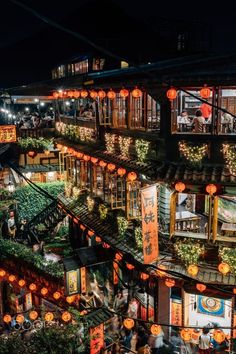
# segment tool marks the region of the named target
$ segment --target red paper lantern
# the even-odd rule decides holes
[[[62,320],[65,322],[69,322],[70,321],[72,317],[70,313],[68,311],[64,311],[66,312],[63,312],[62,316]]]
[[[129,270],[133,270],[135,268],[133,264],[127,263],[126,266]]]
[[[186,187],[184,183],[182,182],[177,182],[175,185],[175,190],[181,193],[182,192],[184,191]]]
[[[100,237],[96,236],[95,239],[96,242],[100,243],[102,241]]]
[[[88,232],[88,236],[91,237],[94,235],[94,231],[90,230]]]
[[[111,89],[110,90],[107,94],[107,97],[112,100],[113,99],[116,97],[116,93]]]
[[[106,92],[102,90],[99,90],[98,92],[98,96],[100,99],[104,99],[106,96]]]
[[[140,98],[142,95],[142,91],[140,89],[136,88],[131,92],[133,93],[131,93],[134,98]]]
[[[170,288],[175,286],[175,280],[170,278],[167,278],[165,281],[165,285]]]
[[[98,158],[92,157],[91,158],[91,162],[95,164],[98,162]]]
[[[53,296],[55,300],[57,300],[61,297],[61,293],[58,291],[57,291],[53,293]]]
[[[75,295],[70,295],[72,296],[68,296],[66,297],[66,301],[70,304],[74,302],[75,300]]]
[[[230,272],[230,267],[227,263],[223,263],[223,262],[219,264],[218,269],[223,275],[225,275]]]
[[[4,314],[3,320],[6,324],[7,323],[11,322],[12,318],[10,315],[6,314],[5,316]]]
[[[47,295],[48,291],[49,290],[45,287],[43,287],[40,292],[42,292],[40,293],[44,296]]]
[[[197,285],[196,283],[196,289],[201,292],[205,291],[206,289],[206,285],[198,283]]]
[[[217,187],[213,184],[209,184],[208,186],[207,184],[206,190],[208,194],[212,195],[217,191]]]
[[[34,321],[35,320],[38,318],[38,312],[34,310],[33,310],[29,312],[29,318]]]
[[[113,164],[109,163],[107,166],[108,170],[111,171],[115,170],[116,166]]]
[[[122,177],[123,176],[126,174],[126,169],[122,168],[120,168],[117,170],[117,174]]]
[[[47,312],[44,317],[45,321],[48,321],[49,322],[53,320],[54,318],[54,314],[51,312]]]
[[[88,96],[88,92],[85,90],[81,90],[80,94],[81,98],[86,98]]]
[[[176,89],[172,88],[170,88],[167,92],[166,94],[168,99],[170,100],[174,100],[177,96],[177,92]]]
[[[83,157],[83,153],[79,152],[76,153],[77,158],[79,158],[79,159]]]
[[[35,283],[31,283],[29,286],[29,288],[31,291],[35,291],[37,288],[37,287]]]
[[[115,259],[119,261],[121,261],[123,257],[123,255],[119,253],[116,253],[115,255]]]
[[[135,323],[133,319],[131,318],[126,318],[123,322],[123,324],[126,328],[130,330],[131,329],[134,327]]]
[[[149,275],[147,274],[142,272],[140,276],[142,280],[147,280],[149,277]]]
[[[80,97],[81,93],[83,91],[80,92],[79,90],[75,90],[74,93],[74,98],[76,98],[76,99]],[[85,95],[87,94],[85,92],[88,92],[86,91],[84,91],[84,94]],[[83,98],[87,97],[88,96],[83,97],[81,96]]]
[[[194,265],[189,265],[187,269],[187,271],[191,276],[195,276],[197,275],[199,270],[198,266],[193,264]]]
[[[10,282],[14,282],[16,280],[16,276],[14,275],[9,275],[8,279]]]
[[[71,98],[74,96],[74,91],[69,90],[68,92],[67,90],[67,95],[70,99]]]
[[[104,242],[102,244],[103,249],[104,248],[109,249],[110,247],[110,245]]]
[[[126,89],[121,89],[120,91],[120,95],[122,98],[126,98],[129,94],[129,91]]]
[[[83,158],[84,161],[89,161],[90,160],[90,156],[88,155],[84,155]]]
[[[26,283],[27,282],[23,279],[20,279],[18,282],[18,283],[20,287],[24,287]]]
[[[93,89],[90,93],[90,97],[93,99],[96,99],[98,95],[99,94],[95,91]]]
[[[59,95],[59,93],[57,92],[53,92],[53,97],[54,99],[58,99]]]
[[[0,277],[4,277],[6,275],[6,271],[4,269],[0,269]]]
[[[103,161],[100,161],[99,164],[99,166],[104,168],[105,166],[106,168],[107,163]]]
[[[150,330],[152,334],[157,336],[158,335],[161,333],[161,326],[156,324],[153,324],[150,329]]]
[[[137,174],[135,172],[132,172],[128,173],[127,179],[132,182],[136,180],[137,178]]]
[[[27,155],[31,158],[35,158],[37,156],[37,152],[35,151],[28,151]]]
[[[23,323],[25,319],[25,318],[22,314],[18,314],[16,317],[16,321],[19,323]]]
[[[204,86],[200,91],[200,96],[204,99],[208,99],[210,97],[211,93],[211,91],[209,87],[206,86],[208,85],[204,85]]]

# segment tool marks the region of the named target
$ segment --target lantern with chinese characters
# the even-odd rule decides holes
[[[43,287],[40,292],[42,292],[40,293],[44,296],[47,295],[48,291],[49,290],[45,287]]]
[[[11,322],[12,318],[11,315],[7,314],[5,316],[4,314],[3,320],[6,324],[7,323]]]
[[[191,336],[192,334],[191,330],[187,328],[183,328],[180,333],[182,339],[187,342],[191,340]]]
[[[217,191],[217,187],[213,184],[209,184],[208,186],[207,184],[206,190],[208,194],[212,195]]]
[[[177,95],[177,93],[176,89],[172,88],[170,88],[167,92],[166,94],[168,99],[171,101],[175,99],[176,99]]]
[[[0,269],[0,277],[4,277],[6,275],[6,271],[4,269]]]
[[[18,314],[16,317],[16,321],[19,323],[23,323],[25,318],[24,317],[22,314]]]
[[[44,317],[45,321],[49,321],[47,322],[53,321],[54,317],[54,314],[51,312],[47,312]]]
[[[125,328],[129,329],[129,330],[133,328],[135,324],[134,320],[131,318],[126,318],[123,322],[123,326],[124,324]]]
[[[36,291],[37,287],[35,283],[31,283],[29,286],[29,289],[32,291]]]
[[[188,266],[187,270],[188,274],[192,276],[196,276],[198,273],[199,269],[197,265],[192,264]]]
[[[177,182],[175,185],[175,190],[181,193],[185,190],[186,187],[184,183],[180,181],[181,182]]]
[[[170,288],[175,286],[175,280],[170,278],[167,278],[165,281],[165,285]]]
[[[53,293],[53,296],[55,300],[57,300],[61,297],[61,293],[58,291],[57,291]]]
[[[80,94],[81,98],[86,98],[88,96],[88,92],[85,90],[81,90]]]
[[[210,97],[211,93],[211,91],[209,87],[206,86],[208,85],[204,85],[204,86],[200,91],[200,96],[204,99],[208,99]]]
[[[65,322],[69,322],[70,321],[72,317],[70,313],[67,311],[66,311],[62,313],[62,320]]]
[[[98,92],[98,96],[100,99],[104,99],[106,96],[106,92],[102,90],[99,90]]]
[[[223,263],[223,262],[218,265],[218,270],[224,275],[225,275],[230,272],[230,267],[227,263]]]
[[[20,279],[18,282],[18,283],[20,287],[24,287],[26,283],[24,279]]]
[[[142,95],[142,91],[140,89],[136,88],[131,92],[131,93],[134,98],[140,98]]]
[[[125,175],[126,171],[127,170],[123,168],[119,168],[117,171],[117,174],[122,177],[123,176]]]
[[[98,95],[99,94],[95,91],[93,89],[90,93],[90,97],[93,99],[96,99]]]
[[[196,286],[197,290],[201,292],[204,292],[206,289],[206,285],[199,283],[197,283]]]
[[[225,334],[222,330],[218,329],[215,329],[213,333],[213,337],[216,342],[218,343],[222,343],[225,339]]]
[[[111,171],[115,170],[116,166],[114,164],[110,163],[107,165],[108,170]]]
[[[35,320],[38,318],[38,312],[34,310],[33,310],[29,312],[29,318],[34,321]]]
[[[150,330],[153,335],[158,336],[161,332],[162,330],[160,325],[154,324],[152,326],[151,324]]]
[[[120,95],[123,99],[124,98],[128,97],[129,93],[129,91],[128,90],[123,88],[123,89],[120,90]]]
[[[110,90],[107,94],[107,97],[112,100],[113,99],[116,97],[116,93],[111,89]]]
[[[137,178],[137,174],[134,172],[129,172],[127,177],[128,181],[131,181],[132,182],[136,180]]]

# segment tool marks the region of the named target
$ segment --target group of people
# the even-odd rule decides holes
[[[51,114],[47,113],[43,114],[45,115],[41,115],[37,112],[35,112],[31,114],[18,115],[17,118],[16,124],[20,130],[25,129],[33,129],[46,128],[50,128],[53,126],[54,118]]]

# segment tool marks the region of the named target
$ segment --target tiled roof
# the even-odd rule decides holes
[[[30,165],[22,166],[21,165],[20,170],[22,173],[27,172],[46,172],[55,171],[59,171],[59,166],[57,165],[42,165],[38,164],[36,165]]]
[[[104,323],[114,316],[111,311],[110,311],[105,308],[99,308],[97,309],[92,311],[88,314],[85,317],[86,323],[87,323],[89,327],[94,327],[99,325],[100,324]]]

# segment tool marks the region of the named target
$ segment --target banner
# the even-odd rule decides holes
[[[1,126],[0,127],[0,143],[7,143],[16,142],[16,126],[14,125],[3,125]]]
[[[67,285],[66,283],[67,294],[70,295],[74,294],[79,292],[78,281],[78,271],[76,270],[66,271]]]
[[[181,300],[171,299],[171,322],[170,324],[178,326],[182,326],[182,304]]]
[[[81,269],[80,267],[81,286],[81,293],[86,293],[87,289],[86,282],[86,267],[82,267]]]
[[[90,328],[90,354],[98,354],[103,347],[104,345],[104,326],[105,325],[101,324],[98,326]]]
[[[118,263],[114,261],[113,264],[113,283],[114,285],[118,284],[119,280],[118,273],[119,275],[119,267]]]
[[[157,260],[159,252],[158,249],[158,230],[157,207],[157,193],[156,184],[143,189],[141,189],[141,195],[142,217],[142,227],[143,247],[143,251],[144,263],[147,264],[151,263],[156,260]]]

